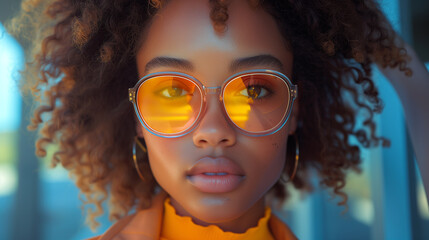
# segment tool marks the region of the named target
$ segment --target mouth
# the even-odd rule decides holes
[[[224,172],[215,172],[217,173],[213,172],[204,172],[206,173],[201,173],[207,176],[224,176],[229,174],[230,173]]]
[[[244,171],[235,163],[229,159],[225,158],[216,158],[206,157],[197,161],[192,167],[186,174],[188,181],[195,187],[202,192],[209,193],[223,193],[230,192],[238,188],[241,184],[245,177]]]

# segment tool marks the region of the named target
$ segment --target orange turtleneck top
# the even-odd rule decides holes
[[[265,239],[288,240],[295,240],[297,239],[285,223],[272,213],[270,208],[266,208],[265,216],[259,220],[257,226],[249,229],[244,233],[239,234],[230,232],[225,232],[215,226],[211,226],[205,227],[194,224],[190,217],[182,217],[177,215],[174,208],[169,203],[169,201],[165,201],[167,194],[162,192],[153,198],[152,207],[138,211],[134,214],[124,217],[113,225],[102,235],[91,238],[90,240],[112,240],[116,239],[131,240],[157,240],[161,239],[166,240],[184,239],[183,235],[188,234],[185,239],[224,239],[228,240],[235,239]]]
[[[164,214],[162,223],[160,240],[178,240],[186,238],[188,240],[198,240],[202,239],[209,240],[215,240],[219,239],[226,240],[239,240],[243,239],[254,240],[258,239],[271,240],[275,240],[269,230],[268,221],[271,216],[271,210],[268,206],[266,208],[264,217],[259,220],[257,226],[250,228],[244,233],[225,232],[217,226],[213,225],[207,226],[203,226],[195,224],[190,217],[186,217],[177,215],[175,210],[170,203],[170,199],[166,198],[164,202]]]

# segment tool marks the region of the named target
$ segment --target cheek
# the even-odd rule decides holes
[[[287,144],[286,142],[286,138],[278,137],[273,137],[272,141],[267,141],[266,147],[262,149],[261,154],[264,161],[263,163],[265,171],[264,172],[266,179],[273,184],[277,181],[283,171],[286,159],[286,148]]]
[[[164,138],[156,136],[150,133],[145,129],[143,129],[143,135],[146,143],[151,170],[156,180],[161,187],[168,192],[172,192],[176,187],[178,182],[184,180],[186,170],[187,170],[195,157],[192,154],[192,140],[190,135],[178,138]]]
[[[176,144],[172,144],[171,139],[162,138],[155,136],[143,129],[142,131],[146,144],[148,152],[148,156],[151,169],[154,176],[158,183],[162,186],[169,183],[170,178],[174,179],[179,177],[179,172],[174,170],[180,169],[175,165],[179,162],[170,160],[174,159],[175,147]]]
[[[257,141],[253,142],[253,146],[247,149],[255,149],[251,151],[250,150],[247,156],[249,160],[247,166],[248,168],[250,185],[257,189],[256,194],[261,195],[265,194],[278,180],[282,173],[285,165],[286,157],[287,134],[280,133],[270,136],[256,139]]]

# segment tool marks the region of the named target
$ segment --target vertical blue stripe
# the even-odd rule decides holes
[[[412,235],[411,226],[410,201],[410,191],[409,186],[410,182],[409,171],[407,141],[406,128],[403,109],[399,98],[393,87],[383,75],[378,70],[374,74],[374,78],[378,85],[381,97],[385,103],[385,107],[383,112],[380,117],[380,123],[381,135],[391,139],[391,147],[382,149],[382,161],[379,169],[382,182],[379,196],[381,199],[375,200],[381,202],[381,209],[376,210],[376,222],[375,227],[383,226],[383,230],[374,228],[374,239],[399,239],[404,240],[411,239]],[[401,26],[401,12],[399,0],[381,0],[380,5],[396,31],[400,34]]]
[[[11,131],[17,130],[20,125],[20,119],[21,105],[20,94],[17,88],[17,82],[19,75],[17,70],[22,69],[24,58],[23,51],[18,42],[9,35],[1,23],[0,24],[0,96],[0,132]]]

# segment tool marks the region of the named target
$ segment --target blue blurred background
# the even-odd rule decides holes
[[[388,149],[372,149],[363,151],[363,174],[350,173],[348,177],[346,191],[349,196],[349,212],[343,213],[344,208],[336,206],[338,199],[332,198],[328,191],[317,189],[310,196],[293,191],[293,196],[279,214],[287,221],[298,237],[304,239],[429,239],[429,214],[428,205],[407,134],[401,105],[394,91],[381,74],[376,71],[375,77],[386,105],[383,114],[377,117],[380,134],[392,139],[392,147]],[[28,99],[22,99],[15,82],[19,77],[17,70],[22,69],[24,64],[24,53],[19,43],[7,34],[2,24],[18,10],[20,1],[10,0],[1,0],[0,5],[0,235],[0,239],[33,240],[44,239],[48,240],[61,239],[83,239],[103,232],[111,224],[105,215],[100,218],[102,225],[96,233],[91,232],[85,224],[77,189],[68,176],[67,172],[59,167],[52,169],[48,168],[49,157],[38,160],[34,155],[34,144],[35,134],[26,131],[32,102]],[[395,28],[407,42],[411,44],[424,62],[429,62],[429,0],[383,0],[379,2]]]

